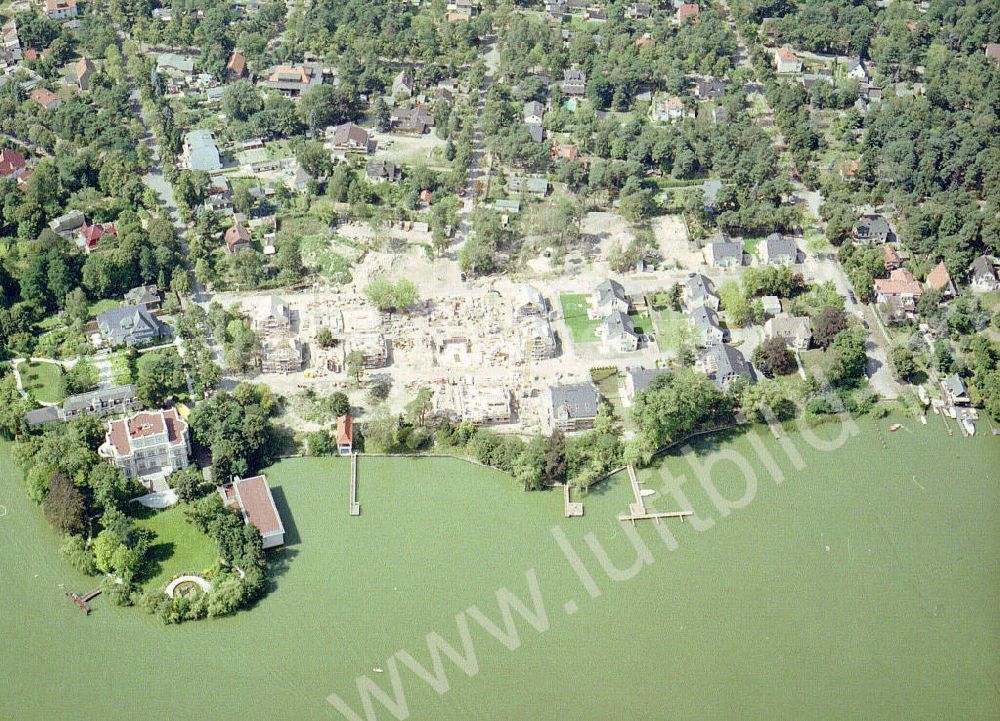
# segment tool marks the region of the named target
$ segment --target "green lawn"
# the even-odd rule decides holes
[[[90,318],[94,318],[98,315],[109,310],[116,308],[122,305],[119,301],[111,299],[105,299],[94,302],[88,307],[88,314]]]
[[[63,399],[64,395],[62,380],[62,370],[60,366],[54,363],[42,362],[21,363],[18,369],[24,389],[33,393],[36,399],[42,402],[55,403]]]
[[[140,517],[136,525],[153,531],[156,536],[149,554],[151,562],[148,576],[144,582],[149,589],[164,585],[177,575],[188,573],[199,574],[215,565],[218,556],[214,541],[185,519],[183,503],[161,511],[146,509],[133,512]]]
[[[654,324],[657,344],[661,352],[671,352],[677,354],[683,346],[690,346],[693,338],[693,330],[690,324],[682,313],[674,310],[664,310],[658,311]]]
[[[645,313],[632,312],[628,314],[634,325],[634,329],[637,334],[644,334],[652,331],[652,326],[649,315]]]
[[[598,339],[595,332],[601,323],[600,319],[595,320],[588,318],[588,294],[568,294],[560,296],[560,300],[566,324],[570,329],[575,343],[581,343],[596,342]]]

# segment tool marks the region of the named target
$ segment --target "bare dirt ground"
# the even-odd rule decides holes
[[[389,159],[401,165],[425,165],[429,167],[445,170],[448,166],[448,162],[443,158],[443,152],[446,142],[437,136],[433,131],[422,136],[394,133],[374,133],[377,143],[376,150],[372,157]]]

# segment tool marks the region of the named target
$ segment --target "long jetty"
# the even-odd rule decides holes
[[[351,481],[350,486],[349,513],[352,517],[360,515],[360,506],[357,500],[357,465],[358,453],[352,453],[351,458]]]

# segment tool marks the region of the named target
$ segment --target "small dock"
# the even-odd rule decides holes
[[[631,521],[634,526],[636,521],[643,520],[654,520],[658,525],[661,519],[678,518],[683,522],[684,517],[693,515],[693,510],[687,510],[668,512],[651,512],[647,510],[640,485],[633,465],[629,464],[627,469],[635,501],[629,504],[629,513],[619,515],[618,519],[623,522]]]
[[[564,496],[564,513],[566,518],[575,517],[582,517],[584,514],[584,507],[582,502],[575,502],[571,501],[571,493],[569,483],[563,484]]]
[[[92,609],[89,604],[89,601],[101,594],[102,590],[98,588],[82,596],[72,591],[67,591],[66,596],[71,600],[82,610],[88,615],[90,614]]]
[[[357,463],[358,453],[351,453],[351,476],[349,506],[349,516],[360,516],[360,506],[357,500]]]

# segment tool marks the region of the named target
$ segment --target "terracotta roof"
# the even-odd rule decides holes
[[[905,269],[896,269],[891,272],[889,279],[877,279],[873,282],[878,293],[885,296],[906,295],[910,295],[917,297],[921,295],[923,289],[920,283],[916,280],[911,272]]]
[[[229,250],[232,251],[236,245],[250,243],[250,232],[237,220],[225,233],[225,242]]]
[[[143,411],[125,419],[116,420],[111,422],[107,433],[107,442],[114,447],[119,456],[128,456],[131,452],[131,440],[166,432],[169,445],[174,445],[183,442],[182,435],[187,426],[186,422],[179,417],[175,409],[168,409],[163,411]]]
[[[26,167],[24,155],[4,147],[0,152],[0,176],[7,177]]]
[[[901,262],[901,259],[898,253],[894,247],[890,245],[882,245],[883,259],[887,266],[890,264],[897,264]]]
[[[227,63],[227,69],[236,75],[241,77],[245,73],[246,67],[246,60],[242,53],[238,51],[234,51],[231,55]]]
[[[571,144],[563,144],[553,143],[551,154],[552,159],[560,159],[573,160],[577,158],[578,154],[578,150],[576,146]]]
[[[351,444],[353,439],[353,418],[349,415],[337,417],[337,441],[338,445],[342,445]]]
[[[80,230],[81,235],[89,249],[93,249],[104,235],[117,235],[117,230],[113,223],[109,223],[105,224],[97,223],[90,225],[84,224]]]
[[[780,47],[777,51],[778,58],[784,61],[793,61],[798,59],[797,56],[790,46],[787,45]]]
[[[53,103],[58,101],[60,99],[55,94],[45,88],[34,88],[30,94],[30,98],[41,105],[46,108],[50,107]]]
[[[236,480],[234,484],[240,506],[246,520],[254,525],[262,535],[284,531],[265,476],[261,475],[246,479]]]
[[[944,262],[939,262],[939,264],[933,268],[927,277],[926,282],[927,287],[936,290],[947,288],[950,286],[951,282],[950,276]]]
[[[72,8],[75,8],[77,4],[75,0],[45,0],[46,11],[50,13]]]
[[[679,21],[683,22],[689,18],[697,16],[699,13],[700,9],[697,4],[689,3],[683,3],[677,10],[676,14]]]

